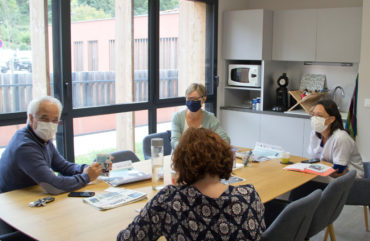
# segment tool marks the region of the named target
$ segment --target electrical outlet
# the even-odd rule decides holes
[[[364,107],[366,107],[370,108],[370,99],[365,99],[364,102]]]

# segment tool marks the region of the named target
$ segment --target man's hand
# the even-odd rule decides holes
[[[90,180],[90,181],[94,181],[102,172],[102,169],[100,164],[96,162],[93,163],[88,167],[84,169],[84,173],[85,173],[89,176]]]

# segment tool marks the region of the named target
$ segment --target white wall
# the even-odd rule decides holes
[[[355,85],[356,77],[359,71],[359,64],[355,63],[351,66],[344,67],[336,65],[304,65],[304,62],[292,61],[269,61],[269,64],[265,72],[265,86],[271,86],[268,92],[270,96],[270,103],[267,108],[270,108],[275,105],[275,91],[278,87],[277,80],[281,75],[283,73],[287,73],[289,80],[288,90],[296,90],[300,88],[301,80],[304,74],[322,74],[326,76],[326,83],[330,93],[337,85],[343,87],[345,95],[343,98],[338,91],[336,100],[341,112],[348,112]]]
[[[359,82],[358,103],[357,107],[358,115],[357,113],[358,123],[358,133],[357,142],[359,149],[364,161],[370,161],[370,108],[364,108],[364,98],[370,99],[370,0],[363,0],[362,29],[361,52],[359,71]]]

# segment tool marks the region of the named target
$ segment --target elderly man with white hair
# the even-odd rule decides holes
[[[38,184],[48,193],[53,194],[57,194],[70,191],[81,188],[98,177],[102,171],[99,163],[94,163],[90,166],[86,165],[79,165],[66,161],[57,151],[51,140],[55,135],[60,118],[62,109],[62,105],[58,99],[48,96],[32,100],[28,106],[27,117],[27,126],[15,133],[2,155],[0,162],[0,193],[22,188]],[[57,172],[63,175],[57,175],[53,172]]]

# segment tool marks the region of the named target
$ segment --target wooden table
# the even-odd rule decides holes
[[[0,194],[0,218],[19,230],[36,239],[49,241],[54,240],[115,240],[118,232],[126,227],[134,218],[139,213],[135,210],[142,208],[148,200],[145,200],[124,206],[105,211],[100,211],[89,205],[83,202],[81,198],[71,198],[64,194],[56,195],[54,202],[48,204],[44,207],[35,208],[27,207],[30,202],[49,195],[43,193],[42,189],[38,186],[31,187]],[[236,185],[250,183],[254,185],[264,203],[299,186],[314,178],[315,175],[283,170],[283,165],[279,163],[279,160],[270,160],[262,163],[252,163],[250,167],[243,168],[233,171],[234,175],[242,177],[247,180]],[[151,187],[151,180],[122,186],[126,188],[135,189],[147,193],[150,200],[156,193]],[[79,191],[93,191],[97,194],[101,193],[110,186],[102,181],[85,187]],[[166,185],[170,182],[170,173],[169,169],[170,157],[165,157],[164,175]],[[135,164],[135,167],[144,171],[150,172],[151,168],[149,161],[143,161]],[[303,158],[295,157],[291,157],[292,161],[299,161]]]

